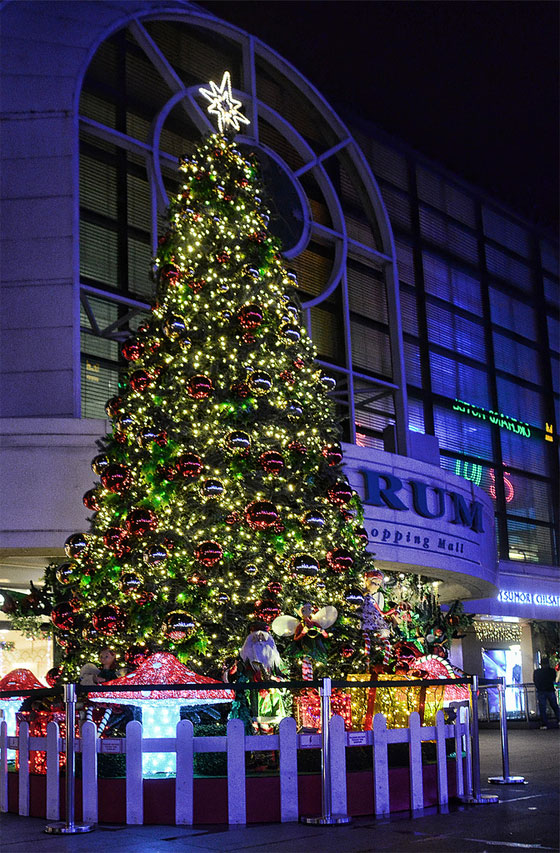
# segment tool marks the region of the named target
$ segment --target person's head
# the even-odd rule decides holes
[[[541,659],[541,668],[548,668],[549,666],[549,658],[547,657],[545,657]]]
[[[116,659],[116,655],[114,651],[109,647],[104,647],[101,651],[99,657],[103,669],[112,669],[115,663]]]

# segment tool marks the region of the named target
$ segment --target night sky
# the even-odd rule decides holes
[[[423,2],[324,0],[208,0],[199,4],[261,39],[287,59],[313,83],[348,123],[353,114],[361,115],[509,205],[532,221],[556,229],[558,221],[558,78],[559,4],[540,0],[491,2]]]

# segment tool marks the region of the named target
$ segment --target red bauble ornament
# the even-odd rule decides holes
[[[197,454],[188,452],[182,455],[175,460],[175,466],[177,471],[182,477],[189,478],[195,478],[199,476],[203,467],[201,458]]]
[[[187,393],[195,399],[203,399],[209,397],[214,390],[212,382],[208,376],[202,375],[195,375],[188,380],[187,387]]]
[[[225,518],[225,523],[231,526],[241,523],[241,517],[238,512],[234,511],[234,512],[228,514]]]
[[[78,558],[84,555],[88,545],[87,537],[81,533],[75,533],[67,538],[64,544],[65,551],[68,557],[73,558]]]
[[[177,470],[174,466],[169,464],[170,465],[157,466],[156,470],[158,474],[161,478],[170,482],[174,480],[179,476],[179,472]]]
[[[95,611],[92,617],[92,622],[93,626],[100,634],[109,635],[113,635],[118,633],[122,630],[124,623],[123,613],[119,608],[112,605],[105,605]]]
[[[130,667],[139,667],[151,654],[150,649],[146,646],[136,645],[138,646],[131,646],[125,651],[124,656],[125,663]]]
[[[342,481],[339,481],[329,488],[327,492],[329,500],[334,504],[339,505],[344,505],[350,502],[353,495],[351,487],[346,483]]]
[[[118,414],[122,406],[123,402],[121,397],[115,396],[108,400],[105,406],[105,410],[108,417],[113,418]]]
[[[259,327],[263,323],[264,313],[262,307],[256,304],[248,304],[250,305],[245,305],[238,311],[237,316],[239,322],[242,327],[246,329],[254,329]]]
[[[143,352],[144,346],[142,343],[135,340],[131,340],[124,343],[121,351],[124,358],[128,361],[134,361],[138,360],[141,356]]]
[[[132,480],[130,469],[126,466],[121,464],[116,463],[108,466],[101,475],[101,482],[106,489],[114,493],[121,493],[125,491],[130,487]]]
[[[249,384],[245,382],[240,381],[232,384],[230,387],[232,394],[233,394],[242,399],[246,399],[250,393],[250,389]]]
[[[341,648],[341,656],[347,659],[353,656],[355,650],[354,647],[349,644],[344,644]]]
[[[115,551],[119,550],[121,542],[126,537],[126,532],[123,528],[116,526],[112,526],[107,528],[103,536],[103,540],[106,547]]]
[[[322,454],[327,462],[328,466],[333,466],[337,465],[341,463],[343,458],[342,448],[339,443],[335,443],[325,446],[322,450]]]
[[[341,573],[350,570],[354,563],[354,558],[351,552],[346,549],[340,548],[327,551],[327,561],[331,569],[336,573]]]
[[[248,331],[244,333],[242,337],[242,341],[246,344],[250,345],[255,343],[256,339],[255,335],[252,332]]]
[[[50,618],[55,627],[61,630],[71,630],[75,628],[77,620],[75,612],[69,602],[61,602],[53,607]]]
[[[268,591],[273,595],[278,595],[282,591],[283,587],[282,583],[278,581],[271,581],[267,586]]]
[[[279,374],[279,378],[283,380],[286,384],[291,385],[295,384],[295,376],[291,371],[285,370]]]
[[[117,443],[122,444],[126,443],[127,439],[126,433],[116,430],[112,433],[114,438]]]
[[[167,615],[164,626],[164,632],[166,637],[174,642],[180,642],[191,637],[196,628],[196,624],[194,618],[188,613],[184,611],[172,611]]]
[[[297,358],[293,360],[292,365],[298,370],[302,370],[305,365],[305,363],[301,357],[297,357]]]
[[[198,279],[192,279],[187,282],[190,289],[195,293],[200,292],[207,283],[206,279],[202,278]]]
[[[208,585],[208,580],[198,572],[193,572],[191,576],[188,578],[188,582],[196,586],[203,588]]]
[[[225,250],[223,250],[216,254],[216,261],[221,264],[225,264],[229,261],[231,256],[229,252]]]
[[[49,669],[45,676],[45,678],[47,685],[53,687],[57,685],[62,675],[62,667],[54,667]]]
[[[288,444],[288,449],[294,453],[301,455],[305,455],[307,452],[307,447],[300,442],[295,440]]]
[[[143,536],[148,532],[157,528],[158,523],[158,519],[154,512],[147,508],[141,507],[130,511],[127,516],[126,523],[126,528],[131,535],[138,536]]]
[[[273,529],[275,533],[279,535],[285,532],[286,528],[282,521],[280,520],[274,524]]]
[[[261,620],[267,624],[270,624],[281,612],[281,608],[279,604],[275,599],[269,598],[265,598],[255,601],[254,612],[255,617]]]
[[[143,393],[151,384],[153,380],[153,376],[143,369],[139,369],[132,373],[129,379],[129,383],[133,390],[139,393]]]
[[[87,491],[83,496],[83,503],[85,507],[95,512],[99,510],[101,505],[100,502],[100,495],[99,490],[94,488]]]
[[[266,239],[267,235],[265,231],[257,231],[250,233],[248,238],[250,241],[258,244],[262,244]]]
[[[279,519],[278,509],[270,501],[254,501],[247,506],[245,512],[245,518],[250,527],[254,529],[266,529],[275,525]]]
[[[195,550],[195,557],[203,566],[210,567],[216,564],[223,557],[223,550],[220,544],[214,541],[207,540],[198,544]]]
[[[284,469],[285,465],[283,456],[278,451],[270,450],[262,453],[259,457],[259,463],[266,472],[273,475],[277,475]]]
[[[160,268],[159,273],[160,280],[167,282],[169,285],[173,286],[177,284],[181,276],[181,270],[176,264],[170,263]]]

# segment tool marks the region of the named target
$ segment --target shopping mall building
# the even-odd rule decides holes
[[[169,197],[178,189],[177,162],[211,126],[198,88],[230,71],[234,90],[251,122],[238,140],[258,153],[272,204],[271,228],[282,239],[288,264],[297,271],[305,319],[323,366],[339,381],[334,396],[344,421],[347,476],[365,501],[370,546],[380,567],[432,577],[443,602],[459,597],[476,617],[476,628],[453,649],[454,660],[470,672],[513,675],[513,666],[521,663],[523,680],[530,681],[548,623],[558,619],[560,600],[558,474],[559,323],[558,250],[554,238],[374,126],[338,115],[297,69],[257,39],[188,2],[156,0],[105,2],[18,0],[2,7],[3,118],[1,235],[1,449],[0,588],[23,591],[40,578],[45,565],[72,532],[88,529],[81,495],[93,484],[90,462],[108,425],[103,405],[115,392],[120,364],[120,344],[143,319],[152,295],[151,261]],[[49,642],[25,640],[2,621],[2,671],[25,664],[41,676],[51,664]]]

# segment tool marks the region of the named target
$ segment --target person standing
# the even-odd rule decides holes
[[[546,705],[548,701],[556,717],[556,721],[560,723],[560,711],[555,691],[556,671],[550,666],[549,659],[547,657],[542,658],[540,667],[534,671],[533,680],[537,693],[537,698],[541,720],[541,729],[547,729]]]

